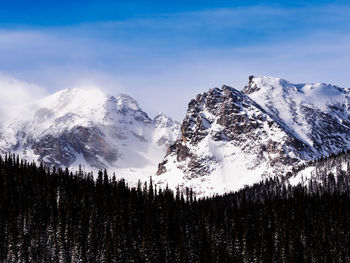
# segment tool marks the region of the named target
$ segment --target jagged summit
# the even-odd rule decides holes
[[[164,113],[161,112],[156,115],[154,119],[155,125],[158,127],[169,127],[174,126],[174,124],[180,125],[178,124],[181,124],[175,121],[171,118],[164,114]]]
[[[197,193],[221,193],[238,189],[244,185],[259,181],[265,176],[284,175],[306,162],[313,159],[339,152],[350,147],[349,102],[349,93],[347,89],[325,84],[295,84],[279,78],[250,76],[247,86],[241,91],[225,85],[220,88],[211,89],[207,92],[198,95],[189,103],[186,116],[181,126],[181,138],[169,147],[167,154],[158,169],[159,181],[173,182],[185,186],[194,188]]]
[[[313,152],[300,140],[282,126],[271,116],[245,94],[233,88],[224,85],[222,88],[215,88],[199,95],[189,103],[189,107],[181,127],[182,136],[177,142],[169,147],[167,155],[159,167],[158,174],[167,181],[171,181],[171,177],[175,177],[185,185],[193,188],[199,193],[207,193],[224,192],[237,189],[248,183],[260,180],[262,175],[268,176],[275,173],[282,174],[286,172],[289,165],[300,163],[304,159],[313,157]]]
[[[135,100],[131,97],[128,95],[122,93],[118,93],[120,94],[117,94],[116,98],[118,101],[118,106],[121,111],[126,110],[130,110],[137,111],[141,110],[141,109],[138,104],[136,100]]]
[[[40,100],[11,108],[11,117],[0,124],[0,153],[19,153],[23,158],[42,162],[46,165],[76,168],[80,163],[88,171],[106,168],[131,182],[137,182],[157,173],[156,183],[174,188],[179,185],[183,187],[191,187],[199,195],[208,195],[236,190],[247,184],[255,183],[263,178],[276,175],[283,176],[295,167],[301,166],[309,161],[350,149],[349,89],[342,88],[322,83],[310,84],[295,84],[279,78],[250,76],[247,85],[241,90],[224,85],[220,88],[214,88],[197,96],[189,102],[185,117],[181,125],[161,112],[152,119],[145,113],[134,99],[125,94],[109,95],[97,88],[75,88],[63,90]]]
[[[332,102],[340,100],[347,94],[349,93],[349,89],[345,88],[337,87],[338,86],[322,83],[300,83],[296,84],[280,78],[265,76],[260,77],[250,76],[248,85],[243,88],[242,92],[246,94],[250,94],[255,93],[260,91],[264,93],[269,92],[273,92],[278,94],[279,93],[289,94],[291,96],[306,95],[302,98],[305,100],[308,99],[308,101],[313,100],[315,103],[319,98],[315,99],[314,95],[319,95],[324,103],[326,98],[327,98],[326,102]],[[313,97],[312,99],[307,97]],[[315,105],[317,106],[317,102]]]
[[[165,153],[166,147],[175,140],[177,128],[179,124],[169,119],[164,115],[163,118],[167,126],[158,127],[139,106],[137,102],[129,96],[124,94],[119,94],[115,96],[108,95],[98,88],[73,88],[60,91],[38,101],[19,108],[16,118],[9,120],[2,128],[0,132],[0,153],[6,153],[10,152],[20,154],[24,159],[40,161],[49,166],[56,166],[76,168],[81,163],[87,171],[108,168],[112,171],[117,168],[120,177],[125,173],[139,173],[148,176],[154,174],[157,164]]]
[[[282,123],[290,128],[294,134],[311,146],[316,151],[323,155],[328,155],[349,147],[350,143],[348,129],[350,128],[349,117],[349,90],[335,86],[321,83],[311,84],[294,84],[282,79],[269,77],[260,77],[258,78],[253,78],[250,84],[245,87],[242,91],[262,107],[265,111],[274,116]]]

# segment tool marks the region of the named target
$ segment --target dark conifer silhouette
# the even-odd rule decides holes
[[[161,189],[151,180],[142,186],[141,181],[136,188],[129,187],[124,180],[117,181],[114,176],[110,179],[106,171],[100,171],[95,181],[92,174],[84,174],[80,168],[76,173],[55,168],[50,171],[44,167],[23,161],[15,156],[6,156],[0,159],[0,262],[350,262],[350,170],[345,168],[349,166],[350,160],[349,154],[344,152],[338,155],[312,162],[317,168],[312,180],[304,184],[292,187],[279,178],[269,179],[234,193],[197,200],[191,189],[178,190]],[[305,167],[297,167],[296,171]]]

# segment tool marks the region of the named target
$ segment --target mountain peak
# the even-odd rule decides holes
[[[198,94],[189,104],[186,116],[181,126],[181,137],[169,148],[166,156],[159,166],[158,173],[160,181],[178,177],[175,183],[191,187],[199,194],[215,193],[238,189],[244,185],[261,180],[262,176],[284,176],[293,167],[297,167],[310,160],[342,151],[350,148],[350,126],[348,109],[350,108],[350,94],[348,90],[331,85],[321,83],[311,84],[295,84],[280,78],[265,76],[260,77],[250,76],[248,85],[241,91],[225,85],[220,88],[214,88],[202,94]]]
[[[96,87],[83,88],[81,87],[75,87],[71,88],[68,88],[57,92],[47,97],[41,99],[40,104],[42,104],[46,107],[51,107],[55,105],[67,106],[69,103],[71,106],[76,105],[78,108],[84,104],[86,108],[86,106],[93,105],[97,102],[105,101],[107,96],[105,94],[100,88]]]
[[[102,95],[102,93],[105,97],[105,93],[102,90],[102,89],[96,86],[91,86],[83,87],[77,86],[75,87],[67,88],[59,91],[51,95],[52,96],[69,96],[71,97],[82,96],[86,97],[90,95],[91,96],[98,94]]]
[[[128,95],[122,93],[118,93],[120,94],[117,94],[116,98],[118,101],[118,105],[119,109],[123,111],[124,110],[140,111],[141,109],[138,104],[137,101]]]
[[[160,118],[167,117],[167,115],[165,113],[161,112],[160,112],[156,115],[155,119]]]
[[[170,119],[172,122],[172,119],[162,112],[160,112],[154,117],[154,121],[157,123],[165,123],[169,121]]]
[[[174,125],[179,126],[179,123],[175,121],[162,112],[159,112],[155,118],[154,119],[154,120],[156,127],[163,128],[174,126]]]
[[[2,124],[0,132],[0,152],[14,152],[30,160],[38,160],[49,166],[55,165],[76,167],[80,162],[88,168],[117,168],[119,174],[137,180],[140,175],[153,175],[156,171],[156,163],[164,157],[163,161],[158,167],[158,182],[167,184],[171,187],[184,186],[193,188],[198,194],[223,193],[260,180],[262,176],[277,175],[283,176],[294,167],[311,160],[350,148],[350,90],[322,83],[310,84],[294,84],[283,79],[265,76],[261,77],[250,76],[247,86],[241,91],[226,85],[214,88],[198,95],[190,101],[186,115],[181,125],[163,113],[159,113],[152,121],[133,98],[125,94],[108,96],[98,88],[76,88],[66,89],[21,108],[25,114],[17,114],[19,118]]]
[[[350,95],[349,90],[332,85],[322,83],[308,84],[295,84],[279,78],[267,77],[255,77],[250,80],[248,85],[242,91],[263,108],[267,112],[293,131],[294,134],[308,144],[318,153],[327,155],[331,153],[338,152],[349,144],[349,134],[342,138],[338,136],[332,139],[329,133],[331,130],[333,134],[348,134],[347,130],[350,125],[348,121],[349,117],[348,111],[350,103],[349,99]]]
[[[292,100],[296,103],[318,108],[322,110],[327,110],[328,105],[333,104],[348,104],[349,89],[341,88],[336,86],[323,83],[305,83],[295,84],[280,78],[266,76],[258,77],[250,76],[248,85],[243,88],[242,92],[248,95],[259,104],[263,101],[272,100],[274,104],[279,104],[281,101]]]
[[[1,126],[0,135],[0,153],[14,152],[20,155],[25,159],[41,162],[48,166],[70,167],[75,168],[80,164],[89,170],[108,168],[113,169],[117,168],[120,175],[124,172],[128,174],[133,173],[129,169],[133,168],[135,174],[147,176],[154,174],[157,162],[165,154],[166,146],[170,144],[176,139],[179,124],[164,115],[162,125],[158,125],[150,119],[146,113],[142,111],[137,102],[131,97],[125,94],[119,94],[115,97],[106,95],[100,88],[94,88],[77,87],[62,90],[29,105],[22,105],[21,109],[27,114],[19,114],[18,119],[13,119]]]
[[[301,141],[288,131],[284,130],[278,122],[245,94],[231,87],[225,85],[220,88],[211,89],[207,92],[198,95],[190,102],[186,116],[181,126],[181,136],[168,150],[167,155],[159,166],[158,175],[163,179],[183,174],[181,181],[186,183],[186,186],[194,188],[197,194],[215,192],[223,192],[238,189],[248,182],[261,180],[261,175],[282,174],[288,171],[288,164],[293,162],[297,163],[306,156],[312,156],[312,151]],[[300,152],[301,148],[306,150]]]
[[[253,76],[249,76],[249,80],[248,85],[244,87],[242,91],[246,94],[250,94],[261,89],[267,90],[265,89],[282,89],[286,91],[291,90],[296,92],[307,93],[311,90],[317,90],[332,96],[336,94],[349,92],[349,89],[347,89],[332,85],[324,83],[293,83],[281,78],[274,77],[270,76],[258,76],[260,77]]]
[[[282,90],[286,91],[290,89],[295,90],[296,88],[294,85],[283,79],[275,77],[267,76],[263,76],[257,77],[253,76],[249,76],[249,81],[247,87],[246,85],[242,91],[242,92],[246,94],[250,94],[258,91],[262,89],[265,90],[273,89],[275,91],[274,92],[279,89],[281,92]]]

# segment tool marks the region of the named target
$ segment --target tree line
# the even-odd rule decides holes
[[[338,155],[312,163],[316,168],[312,179],[305,183],[294,186],[289,185],[281,178],[271,178],[233,193],[201,199],[197,199],[190,189],[173,191],[169,189],[162,189],[150,182],[131,187],[124,181],[108,176],[107,171],[100,171],[95,180],[91,173],[84,173],[80,170],[74,173],[66,169],[50,169],[22,160],[14,155],[0,157],[0,262],[350,262],[350,169],[348,169],[350,157],[346,152]]]

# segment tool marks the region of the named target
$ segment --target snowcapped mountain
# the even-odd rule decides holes
[[[81,164],[88,171],[107,168],[112,172],[116,170],[118,176],[132,177],[133,174],[151,175],[155,173],[157,164],[163,157],[167,147],[179,136],[179,124],[163,114],[160,114],[151,120],[148,115],[142,111],[137,102],[129,96],[122,94],[115,96],[108,96],[99,89],[84,89],[74,88],[63,90],[34,103],[14,108],[11,110],[18,113],[3,124],[0,133],[0,152],[5,153],[11,152],[20,154],[24,159],[40,161],[49,166],[56,166],[76,168]]]
[[[310,160],[342,151],[350,147],[349,90],[326,84],[293,84],[285,80],[269,77],[262,77],[258,78],[251,76],[249,80],[249,84],[241,91],[225,86],[220,89],[216,88],[199,95],[189,103],[187,114],[181,126],[181,138],[168,148],[167,155],[159,165],[157,174],[159,183],[166,182],[173,187],[178,184],[183,187],[191,187],[198,193],[204,195],[228,192],[259,181],[266,176],[285,175],[295,167],[299,166]]]
[[[350,135],[349,102],[350,96],[349,89],[346,89],[321,83],[313,84],[293,84],[282,79],[266,77],[260,78],[251,78],[249,85],[244,88],[243,92],[260,105],[265,111],[274,116],[282,123],[293,131],[293,133],[307,143],[312,150],[319,155],[325,156],[339,152],[350,147]]]
[[[108,96],[98,89],[66,89],[38,101],[19,106],[10,106],[5,109],[0,109],[0,113],[9,115],[6,121],[0,122],[0,153],[17,153],[24,159],[42,162],[47,166],[71,167],[74,171],[81,164],[86,171],[96,170],[105,168],[132,183],[136,183],[138,179],[146,180],[153,175],[156,183],[173,188],[177,186],[190,187],[200,196],[228,192],[259,181],[263,178],[276,175],[283,176],[311,160],[337,153],[350,148],[350,111],[349,106],[350,90],[324,84],[294,84],[282,79],[267,77],[251,77],[247,85],[240,91],[227,86],[211,89],[190,101],[186,115],[181,125],[160,112],[153,120],[141,109],[136,101],[127,95]]]

